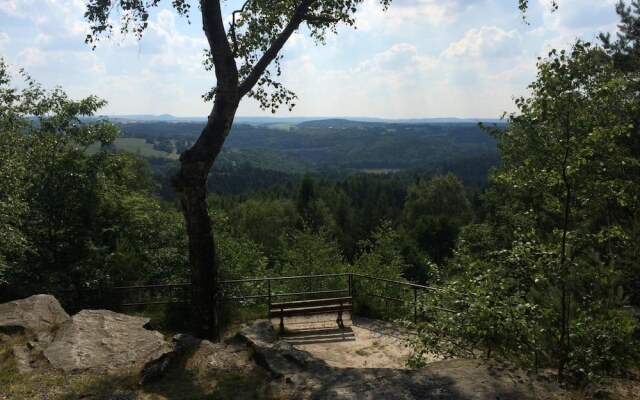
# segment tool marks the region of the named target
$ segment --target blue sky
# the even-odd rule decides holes
[[[552,14],[549,0],[529,0],[528,24],[523,23],[515,0],[396,0],[385,13],[376,0],[365,0],[357,14],[357,29],[342,27],[336,35],[330,35],[324,46],[318,46],[300,31],[285,46],[282,82],[298,95],[297,105],[291,113],[283,109],[276,116],[314,116],[408,118],[444,117],[475,118],[497,118],[505,111],[513,111],[513,97],[526,94],[526,86],[535,79],[537,57],[546,55],[551,48],[568,48],[576,38],[594,41],[600,31],[615,32],[618,19],[614,9],[615,0],[559,0],[560,9]],[[100,114],[172,114],[178,116],[207,116],[211,107],[200,96],[216,84],[213,73],[205,71],[202,64],[205,43],[196,4],[189,24],[169,8],[160,8],[151,14],[149,28],[140,43],[130,36],[102,40],[95,51],[83,43],[89,29],[83,18],[84,0],[0,0],[0,51],[15,73],[22,67],[46,87],[61,86],[74,99],[96,94],[110,103]],[[249,99],[244,99],[237,114],[245,116],[272,115]],[[234,9],[238,1],[228,0],[225,4],[228,10]]]

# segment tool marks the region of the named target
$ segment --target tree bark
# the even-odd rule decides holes
[[[186,225],[189,245],[189,259],[191,274],[191,290],[192,328],[194,336],[203,339],[218,341],[220,337],[219,314],[221,295],[219,284],[219,262],[206,201],[207,188],[206,183],[209,172],[222,147],[231,127],[240,99],[238,95],[238,73],[234,58],[226,38],[219,1],[211,0],[201,0],[200,4],[203,28],[208,41],[215,68],[217,84],[213,107],[207,123],[198,139],[192,148],[180,155],[181,169],[171,180],[172,187],[180,200]]]
[[[257,83],[259,78],[274,59],[295,30],[299,27],[309,7],[315,0],[303,0],[298,4],[290,21],[253,67],[250,73],[240,83],[236,62],[225,31],[219,0],[200,0],[203,28],[210,49],[216,77],[216,89],[213,108],[206,125],[193,147],[180,155],[181,169],[171,180],[172,187],[180,200],[185,220],[189,242],[189,259],[191,272],[193,333],[198,338],[218,341],[220,337],[218,314],[222,294],[219,285],[219,263],[206,202],[207,187],[206,182],[210,170],[221,149],[230,130],[240,101]]]
[[[207,189],[206,180],[211,167],[220,151],[232,124],[238,102],[233,100],[220,110],[220,103],[217,103],[207,125],[195,145],[180,156],[181,170],[172,180],[172,186],[180,200],[185,220],[189,242],[189,260],[191,272],[191,298],[193,333],[198,338],[218,341],[220,337],[218,314],[221,298],[219,283],[219,260],[217,255],[210,217],[208,213],[206,198]]]

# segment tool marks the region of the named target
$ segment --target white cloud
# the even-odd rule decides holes
[[[35,43],[41,48],[41,47],[46,46],[52,44],[53,40],[52,36],[45,34],[39,33],[35,39]]]
[[[4,52],[5,47],[10,41],[11,40],[9,35],[8,34],[4,32],[0,32],[0,51],[2,51]]]
[[[24,17],[27,13],[26,9],[35,2],[32,0],[2,0],[0,3],[0,12],[12,17]]]
[[[439,26],[451,24],[459,18],[462,12],[474,6],[480,0],[451,0],[447,1],[431,0],[411,0],[392,3],[388,10],[384,11],[378,0],[367,0],[361,8],[356,17],[358,29],[367,32],[382,30],[388,33],[401,31],[414,24],[427,24],[431,26]]]
[[[307,36],[302,34],[298,32],[294,32],[285,45],[284,50],[288,52],[298,52],[308,50],[310,46],[310,40]]]
[[[484,26],[479,29],[474,28],[467,31],[462,39],[456,42],[451,43],[442,55],[453,58],[459,57],[482,58],[498,58],[515,56],[521,54],[523,50],[522,45],[523,38],[521,34],[515,30],[506,31],[500,28],[493,26]]]
[[[282,82],[300,96],[294,115],[348,115],[397,117],[448,116],[496,116],[512,105],[512,96],[523,92],[535,76],[535,58],[550,46],[567,47],[577,36],[590,40],[600,31],[614,29],[618,19],[612,6],[617,0],[561,0],[559,12],[549,13],[549,0],[531,1],[527,17],[531,25],[522,24],[515,0],[405,0],[392,3],[388,11],[383,13],[379,0],[365,0],[356,15],[358,30],[342,26],[337,35],[328,35],[326,46],[316,47],[304,30],[295,33],[285,47]],[[0,0],[0,48],[9,64],[27,68],[33,77],[48,87],[60,85],[76,98],[96,94],[110,101],[108,112],[127,113],[170,113],[178,115],[207,115],[211,105],[202,102],[200,95],[215,84],[215,76],[202,67],[202,51],[207,45],[194,8],[190,26],[167,5],[151,12],[148,29],[139,43],[132,35],[122,36],[117,31],[118,22],[112,39],[104,38],[94,53],[83,43],[89,28],[83,17],[86,0]],[[244,99],[239,114],[260,114],[256,103]],[[222,4],[231,10],[242,1],[230,0]],[[279,115],[290,115],[283,110]]]
[[[542,13],[543,29],[546,34],[545,43],[541,51],[542,56],[551,48],[567,48],[577,39],[592,41],[597,41],[597,35],[601,32],[614,32],[619,19],[615,12],[615,5],[618,0],[606,0],[592,1],[587,4],[584,0],[563,0],[558,10],[553,12]],[[546,0],[538,0],[542,5]]]
[[[45,65],[46,63],[46,54],[38,48],[34,47],[29,47],[21,51],[17,56],[17,60],[19,65],[24,68],[28,69],[36,66]]]

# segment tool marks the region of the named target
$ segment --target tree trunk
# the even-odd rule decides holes
[[[206,202],[206,180],[209,172],[222,147],[231,127],[240,99],[251,91],[269,65],[276,57],[288,39],[299,26],[314,0],[303,0],[296,6],[294,14],[287,25],[255,64],[244,80],[240,83],[234,54],[227,39],[219,1],[211,0],[201,0],[200,5],[204,31],[208,41],[216,76],[216,81],[214,105],[206,126],[194,146],[180,156],[181,170],[172,180],[172,187],[180,199],[185,219],[189,243],[189,256],[191,272],[193,333],[198,338],[218,341],[220,334],[218,312],[221,299],[219,284],[219,263]]]
[[[191,304],[194,336],[203,339],[220,341],[220,329],[218,315],[222,295],[219,286],[219,259],[217,255],[211,223],[206,202],[207,189],[206,182],[208,174],[223,145],[230,130],[239,101],[233,100],[229,102],[223,101],[217,102],[207,124],[198,140],[191,149],[183,153],[180,158],[181,164],[181,171],[172,178],[172,186],[180,200],[185,220],[189,244],[189,259],[191,274]]]
[[[562,168],[562,179],[564,188],[562,236],[561,241],[560,276],[561,300],[560,333],[558,363],[558,381],[562,383],[565,378],[565,369],[569,359],[570,343],[570,329],[571,307],[570,307],[572,291],[567,288],[570,278],[570,270],[568,252],[568,236],[570,228],[570,221],[572,209],[573,193],[572,186],[568,174],[569,159],[571,150],[570,139],[570,120],[567,114],[566,125],[566,145]]]
[[[217,341],[220,337],[218,318],[219,303],[221,298],[218,277],[219,262],[216,252],[211,223],[206,204],[206,181],[194,187],[185,187],[179,194],[185,220],[189,242],[189,258],[191,273],[191,301],[193,324],[193,335],[199,338]]]

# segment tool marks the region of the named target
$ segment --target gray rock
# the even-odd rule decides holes
[[[274,377],[278,378],[308,369],[313,366],[313,368],[326,368],[326,363],[313,357],[312,355],[305,351],[297,349],[283,341],[276,340],[275,332],[271,321],[265,320],[243,328],[236,336],[249,345],[253,352],[253,357],[257,364],[269,371]]]
[[[176,344],[173,350],[166,352],[146,363],[139,375],[139,385],[143,385],[157,381],[161,379],[166,375],[167,371],[180,361],[187,354],[196,350],[203,342],[202,340],[186,334],[178,334],[173,337],[173,340]]]
[[[276,333],[270,320],[261,320],[251,325],[247,325],[237,333],[237,337],[251,346],[259,346],[266,347],[276,342]]]
[[[88,370],[116,370],[124,368],[138,367],[170,350],[171,346],[158,331],[148,331],[143,327],[149,323],[149,318],[135,317],[104,310],[83,310],[61,326],[57,332],[53,341],[44,352],[45,356],[53,366],[66,372]]]
[[[20,373],[24,374],[32,372],[34,370],[31,366],[31,362],[32,362],[29,348],[26,346],[12,346],[12,352],[16,363],[16,367]]]
[[[0,332],[9,334],[22,333],[32,334],[52,329],[70,319],[69,315],[65,312],[56,298],[50,295],[40,294],[23,299],[0,304]]]

